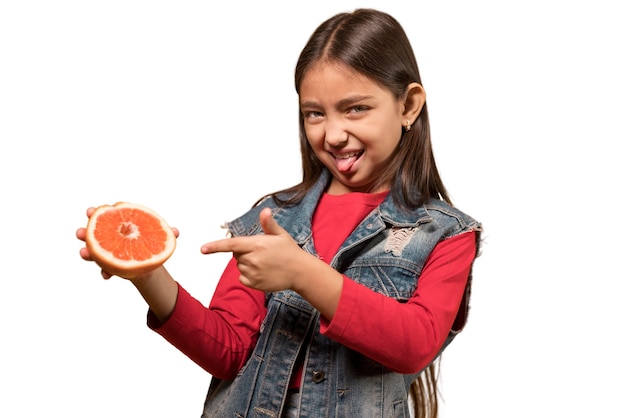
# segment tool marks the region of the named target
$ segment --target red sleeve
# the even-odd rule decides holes
[[[475,232],[468,232],[440,242],[435,248],[429,257],[420,276],[417,289],[407,303],[400,303],[394,299],[373,291],[344,276],[344,282],[341,296],[337,310],[331,321],[322,318],[321,333],[351,348],[399,373],[415,373],[423,369],[435,358],[449,333],[458,311],[476,252]]]
[[[248,288],[240,283],[236,262],[233,258],[226,268],[217,286],[209,307],[203,305],[180,286],[174,311],[165,323],[161,323],[152,312],[148,312],[148,326],[163,337],[213,376],[223,379],[232,379],[248,359],[257,339],[261,323],[266,314],[265,299],[264,292]]]

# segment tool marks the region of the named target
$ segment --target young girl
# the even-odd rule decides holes
[[[425,96],[414,54],[404,31],[393,17],[375,10],[363,9],[336,15],[317,27],[297,61],[295,83],[300,105],[300,142],[303,172],[302,183],[262,198],[244,215],[227,224],[232,237],[203,245],[202,253],[232,252],[233,256],[221,278],[208,308],[188,294],[162,266],[142,277],[128,277],[149,304],[148,325],[212,375],[202,417],[409,417],[409,398],[413,396],[417,416],[437,416],[436,376],[433,363],[465,324],[470,294],[472,265],[479,251],[481,224],[451,205],[434,161]],[[80,256],[90,261],[89,251],[82,247]],[[84,227],[76,235],[84,241]]]

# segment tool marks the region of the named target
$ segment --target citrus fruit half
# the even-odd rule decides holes
[[[176,238],[171,228],[157,213],[146,207],[137,204],[125,202],[119,202],[113,205],[104,205],[97,207],[90,217],[87,225],[85,242],[92,258],[105,272],[127,278],[134,278],[155,269],[165,262],[172,254],[176,245]]]

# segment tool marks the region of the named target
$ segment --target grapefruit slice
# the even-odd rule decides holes
[[[113,205],[104,205],[97,207],[90,217],[87,225],[85,242],[92,259],[106,272],[126,278],[134,278],[155,269],[164,263],[172,254],[176,245],[176,238],[172,230],[162,217],[151,209],[137,204],[125,202],[119,202]]]

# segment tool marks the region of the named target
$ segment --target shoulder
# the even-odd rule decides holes
[[[446,219],[460,224],[461,225],[465,225],[479,223],[473,217],[464,212],[460,209],[442,200],[434,200],[434,199],[423,205],[423,209],[431,216],[436,219]]]
[[[256,205],[243,214],[239,216],[225,225],[233,236],[252,235],[260,233],[262,230],[259,220],[259,215],[262,210],[269,207],[274,213],[279,207],[271,196],[266,196]]]
[[[428,214],[432,224],[444,229],[445,231],[445,238],[450,238],[465,232],[474,231],[479,233],[482,229],[482,224],[471,216],[459,209],[442,200],[436,200],[434,199],[423,205],[422,209]]]
[[[302,224],[310,221],[312,213],[322,195],[327,176],[321,176],[315,184],[307,191],[303,197],[299,199],[295,200],[296,193],[293,188],[267,195],[263,198],[253,207],[245,213],[234,220],[225,224],[234,236],[245,235],[253,235],[263,232],[259,222],[259,215],[262,210],[266,208],[270,208],[274,218],[281,226],[289,231],[298,231],[303,229]],[[295,203],[286,203],[294,200]]]

